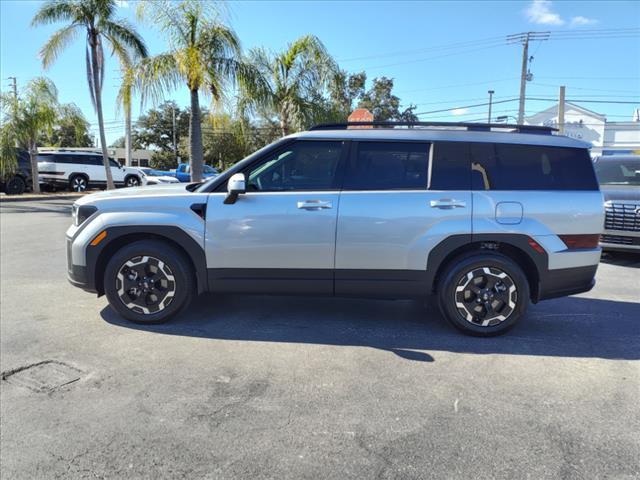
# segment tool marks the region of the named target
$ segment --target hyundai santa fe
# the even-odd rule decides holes
[[[466,124],[397,124],[375,122],[365,125],[323,125],[284,138],[252,154],[222,174],[203,183],[110,191],[83,197],[73,205],[73,224],[67,231],[68,278],[73,285],[106,297],[114,311],[133,322],[160,323],[185,310],[194,296],[204,291],[262,294],[349,296],[397,299],[435,296],[443,316],[462,332],[486,337],[504,332],[521,320],[529,303],[591,290],[601,253],[598,240],[603,227],[603,200],[586,144],[543,127]]]

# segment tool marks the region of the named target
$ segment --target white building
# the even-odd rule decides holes
[[[606,120],[606,116],[592,111],[566,101],[565,106],[565,128],[564,135],[591,143],[593,145],[592,152],[593,156],[617,154],[640,154],[640,121],[616,122],[610,122]],[[525,118],[525,123],[532,125],[543,125],[558,128],[558,104],[531,116]]]

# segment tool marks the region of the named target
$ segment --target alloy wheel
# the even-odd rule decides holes
[[[87,187],[87,183],[85,178],[81,176],[78,176],[73,178],[72,183],[72,189],[77,192],[81,192],[85,191]]]
[[[517,289],[513,280],[506,272],[494,267],[478,267],[464,274],[457,283],[454,295],[455,305],[461,317],[472,324],[485,327],[494,326],[506,320],[513,312],[517,304]]]
[[[176,282],[173,273],[167,264],[157,258],[150,256],[138,256],[128,260],[119,268],[116,280],[116,290],[119,298],[127,308],[137,313],[147,315],[156,313],[163,310],[173,301],[176,291]]]
[[[139,185],[140,183],[136,177],[130,177],[127,179],[126,186],[129,187],[135,187]]]

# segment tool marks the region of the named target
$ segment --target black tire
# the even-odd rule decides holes
[[[5,193],[8,195],[19,195],[24,193],[26,189],[26,182],[22,177],[15,175],[6,183],[5,188]]]
[[[441,312],[446,319],[463,333],[476,336],[494,336],[504,333],[514,326],[525,313],[530,299],[530,290],[527,278],[520,267],[508,257],[499,253],[487,252],[471,252],[455,259],[448,264],[440,278],[437,288],[438,301]]]
[[[151,240],[142,240],[123,247],[114,254],[107,265],[104,275],[104,290],[110,305],[121,316],[135,323],[152,324],[165,322],[188,307],[192,300],[196,289],[193,271],[189,261],[182,252],[161,241]],[[142,311],[146,308],[147,312]]]
[[[125,179],[124,183],[125,187],[136,187],[141,185],[141,181],[139,177],[135,175],[130,175],[125,178]]]
[[[88,178],[84,175],[78,174],[74,174],[69,179],[69,190],[80,193],[86,191],[89,183]]]

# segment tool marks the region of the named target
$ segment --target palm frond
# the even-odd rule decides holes
[[[148,56],[148,50],[143,40],[132,25],[128,22],[124,20],[113,21],[109,20],[102,20],[98,25],[99,30],[107,37],[112,45],[114,41],[130,50],[134,57],[141,57],[143,58]]]
[[[80,20],[81,12],[77,3],[71,0],[49,0],[41,6],[31,21],[31,26],[45,25],[62,21],[78,22]]]
[[[57,31],[52,35],[41,49],[39,55],[45,69],[55,62],[61,52],[65,50],[71,42],[73,42],[77,36],[80,25],[73,22],[72,24],[62,28]]]
[[[137,90],[141,92],[141,100],[143,105],[149,100],[156,105],[163,97],[165,93],[170,91],[177,87],[185,79],[181,74],[175,56],[171,54],[162,54],[156,56],[145,58],[139,64],[137,70],[137,77],[135,83]]]

